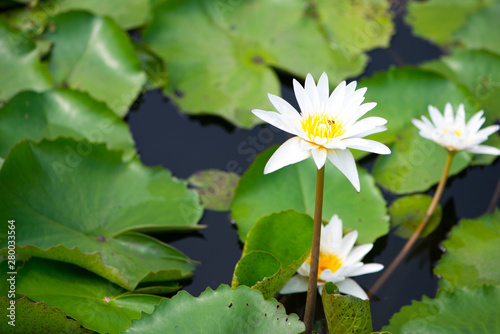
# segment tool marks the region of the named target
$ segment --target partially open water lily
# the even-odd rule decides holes
[[[500,126],[494,125],[479,130],[484,123],[483,111],[477,112],[466,124],[464,105],[460,104],[454,117],[453,109],[450,103],[446,103],[443,116],[438,109],[433,106],[428,107],[429,112],[432,122],[424,116],[420,120],[412,119],[412,123],[420,130],[419,134],[423,137],[432,140],[442,146],[449,151],[468,151],[473,153],[497,155],[500,155],[500,149],[493,147],[479,144],[487,140],[488,136],[498,131]]]
[[[381,154],[389,154],[390,150],[387,146],[375,141],[361,138],[368,135],[385,131],[386,120],[379,117],[370,117],[358,120],[377,105],[373,102],[362,104],[366,88],[356,89],[356,81],[346,85],[345,81],[339,84],[330,96],[327,74],[323,73],[316,85],[311,75],[307,75],[304,88],[294,79],[293,83],[296,98],[300,108],[300,113],[286,101],[275,95],[269,94],[269,99],[279,113],[257,109],[252,111],[256,116],[274,126],[295,136],[281,145],[267,163],[264,170],[265,174],[273,172],[283,167],[303,160],[312,156],[319,170],[324,166],[327,158],[345,175],[359,193],[360,188],[359,179],[354,158],[349,149],[356,149]]]
[[[339,291],[345,294],[349,294],[362,299],[369,299],[365,292],[351,277],[378,272],[384,268],[384,265],[375,263],[365,264],[361,262],[362,258],[372,249],[373,244],[367,244],[354,246],[358,236],[358,232],[354,230],[343,237],[342,222],[337,215],[334,215],[327,226],[322,225],[321,232],[320,253],[318,275],[318,289],[320,294],[325,283],[331,282],[337,285]],[[310,258],[298,269],[298,274],[291,278],[279,293],[286,294],[307,291],[308,287],[309,266]]]

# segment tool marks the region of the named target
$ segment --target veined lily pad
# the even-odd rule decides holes
[[[204,170],[191,175],[188,179],[188,184],[196,190],[200,196],[201,202],[205,208],[217,211],[225,211],[229,210],[230,204],[234,196],[235,189],[239,181],[239,177],[236,173],[217,170]]]
[[[283,2],[260,0],[248,2],[230,3],[199,0],[171,2],[166,1],[155,6],[152,23],[143,33],[143,40],[166,61],[170,80],[165,92],[184,112],[196,114],[206,113],[220,115],[239,126],[249,128],[261,121],[248,111],[254,108],[272,109],[266,93],[279,94],[279,83],[272,66],[304,78],[309,71],[316,77],[326,70],[333,83],[360,73],[366,62],[366,57],[361,51],[376,45],[384,45],[391,31],[390,14],[383,9],[388,6],[379,1],[376,5],[355,5],[348,1],[341,1],[341,8],[356,8],[356,22],[366,23],[366,27],[373,27],[372,23],[381,28],[376,38],[369,38],[370,42],[366,45],[356,44],[354,52],[350,46],[353,41],[350,37],[340,38],[348,29],[353,35],[367,33],[353,29],[352,17],[347,18],[347,13],[337,11],[337,5],[333,9],[327,1],[309,2],[302,0],[295,0]],[[349,39],[350,45],[343,45],[345,39]],[[339,20],[331,18],[338,14]],[[323,33],[328,29],[328,37]]]
[[[370,310],[370,304],[369,300],[363,300],[353,296],[340,294],[336,286],[332,283],[328,281],[323,288],[322,297],[322,301],[324,310],[328,325],[329,333],[332,334],[357,333],[363,334],[372,333],[372,320]]]
[[[159,296],[136,294],[132,294],[81,268],[60,262],[42,259],[32,258],[20,269],[16,279],[16,292],[38,302],[42,302],[49,306],[58,308],[86,328],[102,333],[118,333],[125,330],[130,325],[132,320],[141,318],[145,313],[152,313],[156,305],[160,303],[163,298]]]
[[[233,289],[226,285],[221,285],[217,290],[207,289],[198,297],[194,297],[183,290],[171,299],[164,299],[152,314],[144,314],[140,320],[133,321],[131,326],[124,333],[166,333],[175,332],[180,334],[197,333],[203,334],[248,333],[302,333],[305,329],[303,324],[295,314],[287,315],[285,308],[274,299],[265,300],[260,292],[244,286]]]
[[[477,219],[472,220],[468,219],[464,219],[460,221],[459,225],[455,226],[450,233],[449,238],[443,242],[443,246],[447,250],[433,271],[442,277],[454,286],[476,287],[483,284],[494,285],[500,285],[500,267],[496,264],[500,263],[500,210],[497,209],[494,213],[485,215]]]
[[[132,289],[143,279],[151,280],[177,279],[189,276],[194,264],[183,254],[171,247],[153,238],[130,232],[141,230],[164,230],[195,229],[200,228],[196,224],[203,213],[196,194],[188,190],[184,182],[172,178],[169,172],[160,168],[154,169],[146,168],[136,159],[123,163],[121,152],[107,150],[105,145],[63,138],[53,141],[43,141],[39,143],[24,141],[14,146],[7,157],[0,172],[0,217],[6,221],[13,218],[23,223],[16,226],[16,240],[18,247],[24,247],[27,254],[80,264],[126,289]],[[0,240],[0,247],[6,248],[7,238],[5,234]]]
[[[60,136],[70,136],[76,139],[86,139],[92,142],[105,142],[111,149],[124,149],[124,159],[129,159],[135,154],[134,143],[127,125],[104,104],[96,101],[86,94],[81,92],[62,89],[60,90],[53,90],[41,93],[31,92],[24,92],[20,93],[10,100],[0,111],[0,156],[6,156],[11,146],[23,139],[28,138],[37,141],[43,138],[54,139]]]
[[[235,269],[232,286],[246,285],[261,291],[266,299],[276,295],[302,264],[310,253],[312,239],[313,219],[307,215],[298,213],[292,210],[281,212],[260,218],[248,233],[242,256]]]
[[[285,167],[268,175],[263,174],[264,167],[276,148],[272,148],[257,156],[254,162],[241,178],[233,201],[231,205],[232,217],[238,225],[238,232],[241,240],[244,241],[248,232],[259,218],[274,212],[291,209],[313,216],[314,212],[315,192],[317,168],[312,159],[308,159],[302,162]],[[360,178],[361,192],[357,193],[343,174],[327,161],[325,175],[323,215],[323,219],[329,221],[334,214],[338,214],[344,223],[344,227],[358,230],[359,234],[358,243],[373,243],[377,238],[387,233],[389,229],[385,201],[379,189],[375,186],[373,178],[363,168],[358,168]]]
[[[434,300],[424,296],[422,301],[415,301],[409,306],[404,306],[400,311],[391,318],[389,325],[384,327],[383,329],[393,333],[403,334],[412,333],[441,334],[445,333],[464,334],[472,333],[476,334],[481,333],[487,334],[492,333],[496,333],[500,331],[500,317],[498,317],[498,310],[500,307],[500,286],[495,286],[487,287],[483,286],[472,289],[457,287],[451,292],[441,289]]]
[[[35,44],[20,32],[10,28],[1,18],[0,21],[0,73],[2,73],[0,79],[0,100],[6,100],[22,90],[31,90],[42,91],[52,88],[52,79],[47,66],[40,61],[40,54]]]
[[[124,116],[132,103],[137,97],[143,85],[146,81],[146,75],[142,71],[141,63],[127,34],[109,17],[95,16],[87,12],[69,12],[58,15],[52,19],[56,30],[45,33],[44,38],[52,41],[54,45],[50,55],[49,68],[57,86],[67,85],[71,88],[85,91],[98,100],[106,102],[108,106],[120,116]]]

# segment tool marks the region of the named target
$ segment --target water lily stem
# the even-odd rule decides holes
[[[313,326],[315,309],[317,290],[318,268],[319,262],[322,216],[324,179],[324,173],[325,167],[320,168],[317,172],[316,192],[315,205],[314,221],[312,245],[310,260],[310,272],[308,284],[307,300],[306,301],[304,321],[306,329],[304,333],[311,334]]]
[[[457,152],[451,151],[447,151],[448,153],[443,172],[437,188],[432,201],[428,209],[424,218],[418,227],[406,243],[403,248],[387,269],[386,269],[382,275],[371,288],[367,294],[371,298],[378,291],[395,269],[406,256],[407,254],[418,239],[430,219],[436,208],[442,195],[448,176],[449,171],[455,154]]]

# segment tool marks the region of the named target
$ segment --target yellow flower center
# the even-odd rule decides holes
[[[342,263],[341,259],[334,254],[321,252],[320,253],[318,271],[318,280],[324,270],[329,269],[333,272],[332,273],[336,272],[342,265]],[[310,265],[310,260],[311,262],[310,256],[309,256],[306,262]]]
[[[457,129],[455,129],[454,132],[456,136],[461,137],[463,134],[463,132]]]
[[[342,124],[334,118],[331,117],[325,114],[310,114],[302,118],[301,123],[303,131],[305,132],[308,138],[312,141],[317,137],[321,138],[325,138],[330,140],[343,134],[345,130]]]

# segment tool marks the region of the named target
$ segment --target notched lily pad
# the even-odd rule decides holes
[[[432,201],[432,197],[431,196],[419,194],[400,197],[394,201],[389,208],[389,213],[391,217],[391,228],[396,228],[394,233],[400,237],[408,239],[416,230],[426,215],[426,213]],[[426,226],[419,237],[426,237],[435,230],[441,221],[442,213],[442,207],[438,204]]]
[[[239,180],[239,176],[235,173],[231,172],[226,172],[213,169],[211,170],[206,170],[198,172],[192,175],[187,179],[188,185],[192,186],[199,195],[202,203],[205,208],[217,211],[225,211],[229,210],[229,207],[234,196],[235,190]]]
[[[124,333],[164,333],[175,332],[180,334],[197,333],[204,334],[245,333],[301,333],[306,329],[304,325],[295,314],[288,315],[283,306],[274,299],[265,300],[260,292],[244,286],[233,289],[226,285],[221,285],[217,290],[207,289],[198,297],[194,297],[185,291],[181,291],[175,296],[170,299],[165,299],[157,306],[152,314],[144,314],[140,320],[133,321],[131,326]]]

